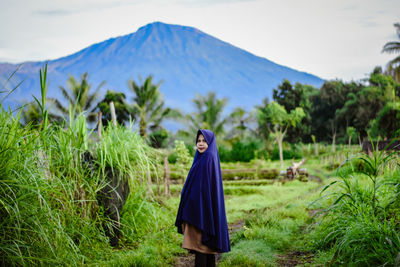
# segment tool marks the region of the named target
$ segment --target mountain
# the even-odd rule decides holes
[[[218,97],[229,97],[228,109],[240,106],[249,110],[255,105],[261,104],[263,98],[268,97],[272,100],[272,90],[286,78],[292,82],[298,82],[319,87],[324,81],[313,75],[286,67],[257,56],[191,27],[167,24],[159,22],[155,22],[139,28],[137,32],[104,41],[90,46],[74,54],[57,59],[48,61],[48,71],[49,87],[48,96],[63,99],[58,86],[65,86],[69,74],[77,78],[86,71],[89,73],[89,81],[95,89],[104,79],[107,85],[103,87],[102,94],[108,89],[124,92],[130,103],[132,95],[127,86],[127,79],[138,81],[139,75],[144,78],[152,74],[155,82],[163,81],[160,88],[169,107],[178,107],[185,111],[191,111],[193,106],[191,101],[197,93],[205,95],[208,91],[215,91]],[[36,96],[40,95],[39,78],[39,70],[46,62],[24,62],[9,84],[11,86],[23,81],[16,91],[7,98],[5,104],[15,107],[16,103],[22,104],[22,98],[32,102],[32,94]],[[19,64],[0,63],[0,79],[4,82],[16,68]]]

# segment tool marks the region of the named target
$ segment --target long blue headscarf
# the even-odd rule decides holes
[[[203,135],[208,145],[207,150],[202,153],[196,152],[193,163],[181,193],[181,199],[175,224],[178,228],[178,232],[182,234],[182,222],[186,222],[196,227],[202,231],[202,243],[211,248],[221,253],[230,251],[230,244],[225,209],[223,188],[222,179],[219,156],[214,133],[209,130],[198,130],[196,141],[201,133]]]

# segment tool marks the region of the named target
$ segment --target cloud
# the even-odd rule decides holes
[[[362,27],[369,28],[378,27],[380,24],[376,22],[376,19],[374,17],[370,16],[368,17],[364,17],[360,18],[360,24]]]
[[[32,12],[32,15],[47,16],[63,16],[68,15],[73,13],[72,11],[64,9],[55,9],[51,10],[39,10]]]

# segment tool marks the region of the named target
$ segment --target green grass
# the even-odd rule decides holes
[[[319,262],[321,258],[335,264],[343,264],[353,266],[389,265],[393,267],[400,258],[400,230],[399,226],[400,216],[399,186],[400,182],[399,157],[381,152],[374,152],[373,156],[361,155],[346,162],[338,171],[339,178],[332,180],[322,193],[324,197],[318,203],[323,209],[323,213],[315,219],[314,223],[309,230],[309,248],[318,252],[315,260]]]
[[[251,186],[225,186],[224,189],[228,192],[233,189],[240,190],[240,192],[233,195],[227,194],[226,204],[228,223],[233,223],[244,219],[244,228],[231,235],[232,252],[223,255],[220,266],[276,266],[277,255],[290,250],[298,249],[304,242],[301,237],[303,235],[302,228],[310,218],[308,211],[308,203],[317,197],[317,189],[321,186],[317,183],[311,182],[305,183],[297,181],[292,181],[282,185],[278,183],[273,185]],[[243,192],[248,192],[245,194],[240,194]]]

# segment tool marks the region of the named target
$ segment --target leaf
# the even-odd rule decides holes
[[[324,187],[320,193],[321,194],[331,186],[339,181],[334,181]]]

